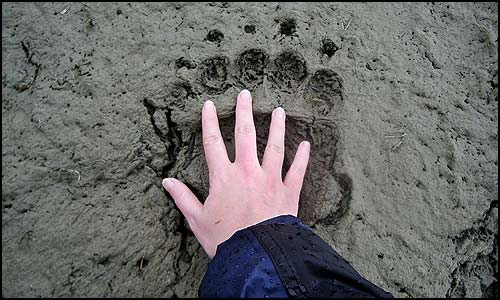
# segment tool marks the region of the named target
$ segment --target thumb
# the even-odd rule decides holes
[[[163,186],[172,197],[176,205],[180,210],[185,217],[189,220],[194,219],[198,216],[203,206],[197,198],[185,184],[178,180],[173,178],[167,178],[162,181]]]

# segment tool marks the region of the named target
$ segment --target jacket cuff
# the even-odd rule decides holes
[[[218,245],[216,254],[213,259],[209,262],[208,269],[203,279],[198,292],[201,298],[220,297],[266,297],[279,298],[288,297],[271,259],[269,255],[257,239],[252,231],[251,227],[240,230],[233,234],[229,239]],[[269,219],[256,225],[275,224],[299,224],[300,220],[294,216],[288,215],[284,215]]]

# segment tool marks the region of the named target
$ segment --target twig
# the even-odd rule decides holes
[[[345,28],[346,32],[348,29],[348,28],[350,25],[352,21],[352,18],[351,18]]]
[[[392,151],[394,151],[402,144],[403,140],[400,140],[399,143],[398,143],[391,148]]]
[[[64,15],[69,9],[72,5],[71,3],[70,5],[69,5],[60,12],[61,15]]]
[[[387,135],[386,134],[385,139],[399,138],[401,140],[398,143],[392,146],[391,151],[395,151],[396,149],[400,147],[403,141],[403,139],[407,134],[403,132],[399,135]]]
[[[385,136],[386,139],[395,138],[402,138],[406,136],[406,133],[401,134],[403,135],[389,135]]]
[[[348,25],[344,25],[344,21],[345,20],[341,19],[341,25],[343,30],[347,30],[350,25],[352,21],[352,18],[350,18],[347,24]]]

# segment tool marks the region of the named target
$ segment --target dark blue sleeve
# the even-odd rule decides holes
[[[235,233],[227,240],[219,245],[215,256],[209,264],[208,269],[202,281],[199,291],[200,298],[224,297],[258,297],[283,298],[288,296],[268,254],[250,229],[244,229]],[[266,222],[286,222],[290,219],[285,216],[280,216],[266,221],[259,224],[266,224]]]
[[[202,281],[199,291],[199,296],[203,298],[216,297],[258,297],[262,298],[297,297],[392,297],[392,295],[384,291],[362,277],[341,257],[307,226],[297,218],[290,215],[273,218],[237,232],[226,241],[219,245],[215,256],[209,264],[208,269]]]

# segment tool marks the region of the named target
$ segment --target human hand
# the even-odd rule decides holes
[[[281,176],[284,156],[285,112],[282,108],[277,108],[273,111],[268,140],[261,167],[257,156],[256,135],[252,111],[252,99],[249,91],[243,89],[238,96],[236,108],[235,137],[235,159],[234,164],[229,160],[219,127],[216,109],[212,101],[206,101],[202,110],[202,124],[203,144],[209,172],[209,194],[203,205],[185,184],[176,179],[170,178],[164,179],[162,183],[174,200],[177,206],[186,218],[192,231],[210,258],[215,256],[218,245],[226,240],[237,231],[274,217],[289,214],[297,217],[299,197],[309,157],[310,146],[307,141],[301,142],[284,181]]]

